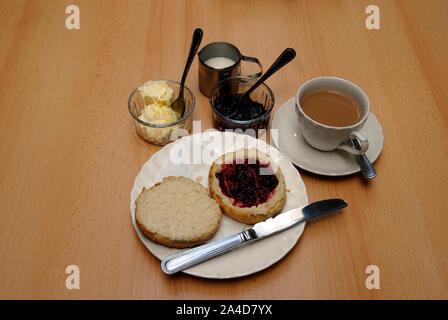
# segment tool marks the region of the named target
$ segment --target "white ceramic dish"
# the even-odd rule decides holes
[[[342,176],[351,174],[361,171],[354,156],[342,150],[328,151],[329,152],[320,151],[307,144],[301,133],[298,119],[295,110],[295,98],[291,98],[281,106],[275,114],[271,126],[271,141],[278,149],[282,153],[290,159],[294,164],[303,169],[310,172],[322,175],[331,176]],[[384,138],[381,126],[374,114],[370,113],[368,118],[361,131],[367,134],[369,141],[369,147],[366,153],[367,156],[372,163],[378,158],[383,148]],[[276,136],[272,129],[278,130]]]
[[[245,135],[226,132],[208,131],[201,134],[196,134],[185,137],[167,145],[153,155],[143,166],[136,178],[131,193],[130,205],[132,221],[139,238],[151,253],[161,260],[167,256],[180,251],[180,249],[169,248],[151,241],[142,234],[135,223],[135,200],[141,191],[143,187],[149,187],[160,181],[167,176],[184,176],[200,182],[204,187],[208,188],[208,174],[211,162],[223,153],[235,151],[242,148],[257,148],[270,154],[274,159],[278,157],[279,165],[284,175],[287,189],[287,201],[283,210],[285,211],[308,204],[308,200],[305,186],[298,172],[291,162],[276,149],[262,141]],[[294,246],[303,232],[305,224],[301,224],[291,229],[273,236],[234,250],[183,271],[188,274],[200,277],[221,279],[241,277],[263,270],[283,258]],[[252,227],[224,216],[217,232],[210,241],[214,241]],[[192,164],[176,164],[180,150],[193,150],[210,157],[210,161],[195,161],[202,163]],[[217,141],[221,141],[221,148],[211,144]]]

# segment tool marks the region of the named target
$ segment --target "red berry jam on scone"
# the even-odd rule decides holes
[[[209,180],[210,192],[213,198],[218,202],[225,214],[234,219],[244,223],[253,224],[267,219],[279,213],[282,209],[286,201],[286,191],[284,179],[281,169],[277,166],[275,172],[273,162],[266,154],[254,149],[249,150],[246,149],[235,152],[225,154],[214,162],[211,167],[209,175]]]

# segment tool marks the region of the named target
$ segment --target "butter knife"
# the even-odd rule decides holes
[[[193,266],[226,252],[237,247],[278,233],[291,228],[303,222],[341,209],[348,205],[343,199],[328,199],[314,202],[305,206],[287,211],[265,221],[257,223],[250,229],[228,237],[174,254],[167,257],[162,260],[161,265],[162,270],[167,274],[172,274]]]

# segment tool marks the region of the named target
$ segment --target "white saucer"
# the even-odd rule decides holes
[[[271,140],[281,153],[285,155],[297,166],[307,171],[317,174],[329,176],[342,176],[351,174],[361,171],[354,156],[344,151],[340,150],[332,151],[328,152],[320,151],[308,145],[302,136],[297,116],[295,112],[295,98],[291,98],[280,107],[273,118],[271,126]],[[384,138],[381,126],[374,114],[371,113],[368,118],[362,129],[368,136],[369,143],[369,147],[366,155],[372,163],[379,157],[383,147]],[[273,129],[278,129],[278,135],[276,136]]]

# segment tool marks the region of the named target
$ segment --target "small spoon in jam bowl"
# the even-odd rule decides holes
[[[291,48],[286,48],[274,62],[266,72],[260,77],[256,83],[245,92],[241,94],[237,94],[234,99],[232,103],[232,107],[237,107],[236,104],[238,104],[242,101],[248,98],[251,93],[268,78],[295,58],[296,54],[295,50]]]
[[[203,36],[203,32],[201,28],[197,28],[194,32],[190,49],[186,64],[184,70],[181,81],[181,83],[178,97],[170,106],[173,111],[175,111],[179,118],[182,118],[185,112],[184,90],[185,81],[191,65],[197,52]]]

